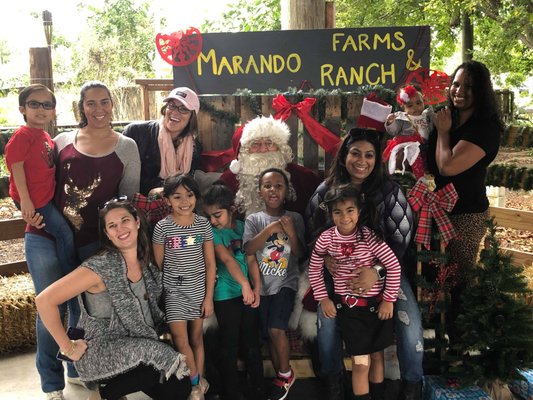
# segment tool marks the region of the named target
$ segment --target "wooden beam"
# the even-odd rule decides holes
[[[527,231],[532,230],[533,224],[533,211],[528,211],[498,207],[490,207],[490,215],[495,217],[495,222],[500,226],[520,230],[525,230]]]
[[[0,231],[0,241],[8,240],[17,239],[23,238],[26,225],[23,219],[20,218],[16,219],[6,219],[0,220],[0,224],[2,228]]]
[[[7,277],[22,273],[28,272],[27,264],[25,260],[21,260],[23,261],[18,261],[10,263],[2,264],[0,266],[0,276]]]
[[[502,251],[507,252],[512,256],[512,263],[515,265],[521,265],[525,267],[532,266],[533,264],[533,253],[523,252],[506,248],[501,248]]]

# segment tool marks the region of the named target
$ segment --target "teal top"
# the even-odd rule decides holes
[[[242,243],[242,238],[244,231],[244,224],[241,220],[236,220],[235,228],[217,229],[213,229],[214,245],[222,245],[227,248],[239,265],[244,275],[248,278],[248,270],[246,262],[246,257]],[[241,285],[235,281],[225,265],[217,258],[216,262],[217,268],[217,278],[214,293],[214,300],[219,301],[231,299],[242,296],[242,292]]]

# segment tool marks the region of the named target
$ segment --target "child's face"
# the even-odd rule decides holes
[[[280,210],[287,195],[288,189],[284,178],[279,172],[270,172],[262,176],[259,195],[264,202],[266,206],[267,211],[272,210]]]
[[[173,213],[178,216],[189,216],[193,214],[196,204],[196,198],[194,193],[181,184],[166,200],[173,210]]]
[[[335,203],[334,204],[331,212],[334,225],[336,226],[340,234],[344,235],[348,235],[353,233],[356,229],[358,220],[358,209],[353,199],[348,199],[346,200],[340,200]]]
[[[213,205],[204,205],[204,213],[206,214],[214,228],[218,229],[222,229],[231,228],[232,222],[231,214],[229,210],[222,208],[217,204]]]
[[[19,111],[26,116],[26,126],[33,128],[44,128],[55,116],[55,108],[51,94],[43,90],[39,90],[30,94],[26,100],[25,105],[19,107]],[[52,107],[52,109],[44,109],[48,108]]]
[[[409,99],[409,101],[404,103],[403,108],[404,111],[409,115],[416,116],[420,116],[422,113],[424,109],[424,103],[422,95],[420,93],[416,93],[418,94],[413,98]]]

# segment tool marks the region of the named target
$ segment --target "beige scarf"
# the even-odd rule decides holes
[[[191,169],[193,150],[193,138],[191,134],[187,134],[177,148],[175,148],[170,133],[164,128],[164,120],[162,117],[159,123],[159,128],[158,141],[161,159],[161,167],[159,176],[163,179],[178,173],[189,173]]]

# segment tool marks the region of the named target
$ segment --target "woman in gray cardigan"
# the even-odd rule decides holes
[[[191,389],[187,368],[182,354],[178,353],[169,345],[159,340],[159,328],[165,317],[157,305],[162,289],[160,272],[151,262],[151,249],[145,221],[129,201],[122,198],[115,198],[106,203],[100,211],[100,232],[103,251],[84,261],[80,267],[48,287],[37,296],[36,303],[38,311],[44,324],[60,347],[59,357],[73,362],[83,382],[99,383],[99,390],[92,393],[90,399],[118,399],[130,393],[141,391],[155,399],[187,399]],[[68,337],[59,315],[58,306],[78,295],[81,311],[77,334],[84,334],[83,338]]]

